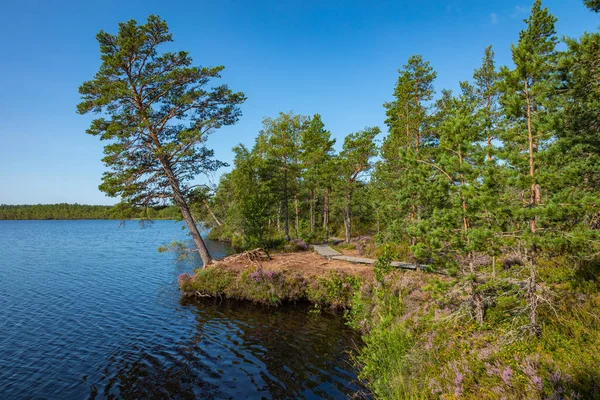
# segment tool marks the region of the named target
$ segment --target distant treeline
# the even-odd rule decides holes
[[[72,204],[62,203],[60,204],[16,205],[0,205],[0,220],[69,220],[92,219],[124,219],[123,214],[113,206],[90,205]],[[130,213],[127,218],[171,219],[175,219],[179,218],[179,212],[177,208],[173,206],[164,206],[144,210],[140,209],[139,212]]]

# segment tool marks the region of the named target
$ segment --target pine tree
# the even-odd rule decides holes
[[[431,66],[418,55],[410,57],[406,65],[399,72],[399,77],[394,92],[395,100],[385,104],[389,135],[384,140],[381,150],[382,161],[378,165],[375,179],[380,190],[382,202],[379,206],[387,215],[386,219],[396,232],[393,236],[397,238],[410,236],[415,238],[409,227],[431,211],[434,203],[426,192],[423,184],[427,176],[419,162],[427,158],[427,151],[430,146],[435,145],[431,130],[430,102],[434,95],[433,85],[436,75]]]
[[[556,19],[546,8],[542,8],[541,0],[536,0],[527,21],[527,29],[521,31],[518,44],[512,46],[512,53],[515,70],[510,70],[505,67],[501,69],[502,81],[501,86],[502,91],[501,102],[509,124],[502,136],[504,144],[504,159],[515,173],[514,177],[517,187],[528,190],[529,195],[522,198],[523,206],[516,206],[514,214],[525,218],[528,226],[529,234],[524,232],[521,238],[528,248],[526,256],[530,271],[530,277],[526,295],[529,303],[530,331],[534,334],[540,333],[537,318],[537,273],[535,258],[539,237],[539,218],[542,211],[543,197],[541,183],[544,179],[543,154],[554,137],[557,77],[556,70],[557,56],[556,47],[557,39],[554,26]]]
[[[337,161],[338,173],[341,177],[340,188],[343,194],[344,202],[344,210],[343,214],[344,218],[345,238],[346,242],[350,242],[351,238],[352,214],[352,196],[358,184],[362,174],[368,171],[372,168],[372,159],[377,153],[377,147],[375,141],[375,137],[381,132],[377,126],[370,128],[366,128],[358,132],[346,136],[342,150],[339,155]]]
[[[498,95],[499,97],[498,84],[499,76],[495,66],[495,54],[491,45],[485,49],[482,66],[474,72],[475,93],[479,104],[480,115],[482,128],[484,129],[488,152],[487,157],[487,161],[492,161],[493,153],[493,141],[497,135],[497,127],[499,115],[498,106]]]
[[[491,45],[485,49],[482,65],[474,71],[473,77],[474,85],[474,93],[477,104],[476,123],[480,130],[480,136],[476,140],[485,142],[484,150],[486,154],[485,163],[481,163],[477,166],[480,185],[478,185],[476,198],[474,202],[478,204],[479,211],[483,213],[482,222],[478,228],[481,234],[477,236],[487,238],[483,250],[492,257],[492,264],[495,272],[495,263],[499,250],[499,242],[495,237],[505,221],[503,203],[504,188],[506,184],[502,168],[498,164],[496,142],[502,129],[502,115],[499,105],[499,96],[500,76],[495,65],[495,54]]]
[[[542,193],[540,183],[540,168],[538,154],[553,136],[553,127],[552,112],[556,106],[554,101],[555,89],[557,85],[556,72],[557,53],[555,49],[557,41],[554,25],[557,19],[546,9],[541,7],[541,0],[536,0],[529,18],[525,20],[528,29],[521,31],[518,44],[511,47],[515,69],[510,70],[504,66],[501,71],[502,81],[502,92],[501,102],[505,113],[511,125],[502,137],[506,149],[505,156],[510,165],[517,170],[519,183],[529,186],[529,197],[526,201],[529,208],[533,210],[529,224],[531,232],[535,232],[537,228],[537,220],[534,209],[542,203]]]
[[[143,26],[132,20],[120,24],[116,35],[102,31],[96,36],[100,46],[102,63],[95,77],[83,83],[79,89],[82,99],[76,110],[81,114],[92,112],[105,114],[94,120],[86,132],[110,143],[104,147],[105,156],[103,160],[110,171],[105,173],[100,189],[111,197],[119,197],[129,205],[146,207],[155,205],[170,199],[178,206],[206,267],[212,260],[189,209],[186,197],[190,188],[186,183],[199,174],[214,171],[225,164],[213,159],[213,151],[204,146],[208,135],[224,125],[234,124],[241,114],[239,106],[245,99],[244,93],[233,93],[225,84],[210,89],[205,86],[219,77],[224,67],[193,67],[189,54],[184,51],[159,54],[157,47],[172,41],[167,24],[157,16],[151,15]]]
[[[284,233],[286,240],[290,240],[289,219],[289,202],[291,196],[295,201],[296,229],[296,236],[298,233],[298,223],[299,211],[297,203],[298,199],[298,183],[300,176],[300,166],[299,162],[300,148],[300,139],[302,132],[306,126],[307,120],[306,116],[296,115],[291,112],[287,113],[281,112],[277,118],[266,118],[263,122],[263,127],[257,139],[257,149],[264,157],[273,159],[277,162],[281,171],[281,184],[284,226]]]
[[[595,12],[600,12],[600,0],[584,0],[584,3],[586,7]]]
[[[331,188],[330,184],[331,180],[331,171],[328,167],[333,156],[333,147],[335,143],[335,139],[331,139],[331,134],[326,129],[319,114],[315,114],[310,120],[300,136],[300,159],[302,166],[302,171],[303,181],[309,193],[310,227],[310,232],[313,233],[316,225],[316,209],[317,197],[321,191],[329,191]]]

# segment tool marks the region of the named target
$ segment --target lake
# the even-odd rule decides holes
[[[193,270],[198,261],[178,261],[173,253],[157,253],[158,246],[176,240],[188,240],[182,224],[171,221],[157,221],[144,229],[136,222],[128,222],[121,228],[118,221],[0,221],[0,399],[37,398],[41,399],[124,398],[343,398],[364,389],[357,381],[350,351],[360,344],[359,336],[345,326],[342,316],[324,313],[315,317],[302,305],[273,308],[222,300],[191,301],[182,299],[177,286],[177,275]],[[226,255],[229,249],[221,243],[207,241],[214,257]]]

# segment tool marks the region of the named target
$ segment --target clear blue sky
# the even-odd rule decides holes
[[[159,14],[171,27],[176,47],[190,52],[197,65],[226,65],[223,81],[248,96],[240,122],[215,134],[209,142],[219,159],[231,162],[231,147],[240,142],[251,146],[263,117],[290,110],[304,114],[319,113],[340,144],[345,135],[367,126],[377,125],[384,129],[384,102],[390,100],[398,70],[412,54],[422,53],[438,72],[437,89],[456,89],[458,81],[468,79],[480,63],[484,47],[494,45],[499,65],[510,64],[510,44],[516,41],[533,0],[309,1],[208,1],[106,0],[102,2],[29,0],[2,1],[0,17],[0,204],[73,202],[93,204],[114,204],[117,200],[105,197],[97,188],[104,168],[101,162],[102,144],[97,138],[84,134],[90,118],[75,113],[79,85],[94,75],[99,65],[99,50],[94,36],[100,29],[115,33],[118,23],[132,18],[142,23],[150,13]],[[558,35],[578,36],[585,31],[595,31],[600,18],[583,7],[581,0],[547,0],[543,3],[558,17]]]

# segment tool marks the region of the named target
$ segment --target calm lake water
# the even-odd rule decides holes
[[[157,252],[157,247],[174,240],[186,240],[186,233],[181,224],[170,221],[159,221],[144,229],[135,222],[129,222],[122,228],[117,221],[0,221],[0,399],[45,398],[51,399],[96,398],[344,398],[360,390],[348,351],[356,346],[360,339],[344,326],[342,318],[336,315],[310,316],[303,306],[274,308],[252,306],[245,303],[221,301],[182,301],[177,285],[177,275],[195,268],[192,262],[177,262],[174,254]],[[209,242],[212,254],[219,257],[229,250],[222,244]]]

